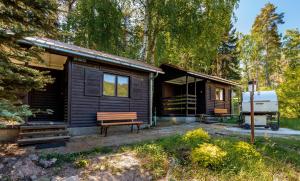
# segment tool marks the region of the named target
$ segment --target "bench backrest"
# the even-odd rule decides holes
[[[136,120],[137,118],[137,113],[135,112],[97,112],[97,121],[115,121],[120,120],[118,121],[127,120]]]
[[[227,114],[228,113],[227,109],[217,108],[215,108],[214,111],[215,114]]]

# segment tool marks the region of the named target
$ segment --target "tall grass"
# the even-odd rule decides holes
[[[280,121],[280,126],[286,128],[288,128],[296,130],[300,130],[300,118],[281,118]]]

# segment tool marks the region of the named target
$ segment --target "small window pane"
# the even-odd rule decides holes
[[[224,100],[224,89],[218,88],[217,87],[215,92],[216,98],[216,100]]]
[[[116,80],[116,76],[114,75],[108,74],[104,74],[103,87],[103,95],[108,96],[115,96],[116,94],[115,95]]]
[[[120,97],[128,97],[129,93],[128,95],[129,90],[128,92],[129,79],[128,77],[118,76],[118,86],[117,84],[118,88],[117,86],[118,91],[117,89],[118,95]]]

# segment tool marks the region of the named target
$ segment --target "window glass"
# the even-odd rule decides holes
[[[216,100],[224,100],[224,89],[220,88],[216,88],[215,94],[216,96]]]
[[[116,90],[115,92],[116,86],[116,76],[114,75],[108,74],[104,74],[103,81],[103,95],[108,96],[115,96],[116,94]]]
[[[129,78],[127,77],[122,76],[118,76],[117,94],[119,94],[116,96],[123,97],[128,97],[129,93],[128,89],[129,85],[128,87],[129,83]]]

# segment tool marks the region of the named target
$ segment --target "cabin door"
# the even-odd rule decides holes
[[[205,91],[206,91],[205,88],[205,82],[203,81],[198,81],[197,84],[197,114],[205,114],[206,112],[206,103],[207,105],[205,94],[206,96]]]

